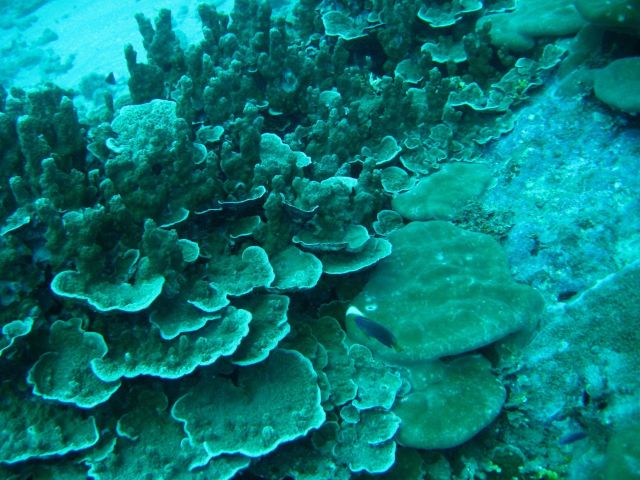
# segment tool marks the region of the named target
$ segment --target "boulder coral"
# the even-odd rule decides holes
[[[378,264],[363,289],[351,302],[364,316],[389,331],[395,339],[394,347],[385,345],[358,325],[353,315],[347,317],[347,331],[352,338],[368,347],[381,357],[394,363],[410,365],[470,351],[492,343],[531,324],[543,305],[539,295],[530,287],[518,284],[512,280],[504,253],[498,243],[487,235],[465,231],[445,221],[413,222],[391,233],[388,237],[392,245],[392,254]]]
[[[468,232],[443,221],[413,222],[388,235],[393,248],[392,254],[380,262],[347,313],[347,331],[352,339],[367,346],[388,364],[397,366],[411,390],[401,393],[392,411],[400,417],[402,424],[397,439],[402,445],[424,449],[452,448],[466,441],[485,427],[499,414],[506,396],[504,387],[491,373],[491,364],[480,355],[460,355],[493,343],[534,323],[542,308],[542,299],[532,288],[515,283],[511,278],[504,253],[493,238],[483,234]],[[386,342],[379,332],[384,332],[393,342]],[[438,360],[456,355],[455,360]]]

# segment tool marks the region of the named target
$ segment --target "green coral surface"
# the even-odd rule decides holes
[[[502,478],[492,458],[519,474],[496,422],[508,422],[516,399],[506,397],[517,367],[518,340],[534,329],[544,303],[536,289],[515,281],[499,238],[506,227],[495,223],[509,212],[483,211],[482,196],[502,171],[497,159],[485,157],[487,146],[515,128],[520,107],[549,82],[570,48],[565,40],[587,25],[626,36],[637,33],[637,1],[607,2],[608,9],[589,1],[401,1],[323,2],[299,0],[274,14],[271,1],[237,0],[228,14],[205,2],[197,7],[202,39],[188,46],[173,28],[171,11],[161,8],[155,20],[135,15],[146,54],[144,62],[130,44],[123,50],[130,77],[100,103],[76,108],[76,92],[48,84],[0,91],[0,474],[7,479],[48,478],[222,480],[228,479],[471,478]],[[596,98],[623,112],[638,112],[638,60],[611,42],[609,66],[597,65],[594,82]],[[638,432],[634,424],[613,434],[606,456],[625,463],[605,470],[610,479],[632,469],[638,450],[628,438]],[[625,7],[636,9],[622,20],[616,15]]]

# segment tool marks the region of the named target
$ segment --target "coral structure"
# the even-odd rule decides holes
[[[524,454],[508,443],[515,400],[507,388],[527,390],[527,377],[508,378],[516,367],[520,341],[537,326],[544,298],[530,286],[514,281],[499,238],[508,228],[488,220],[478,205],[497,171],[483,155],[487,145],[514,129],[520,108],[548,79],[569,51],[552,37],[573,35],[587,25],[627,32],[637,28],[637,11],[622,23],[611,16],[626,2],[614,2],[607,13],[590,2],[520,2],[515,10],[500,1],[436,1],[297,2],[284,17],[273,16],[268,2],[237,0],[229,16],[204,3],[198,7],[204,38],[195,45],[183,46],[172,28],[171,12],[161,9],[155,21],[136,15],[147,59],[141,64],[132,46],[124,48],[130,74],[128,96],[107,100],[100,113],[79,118],[71,92],[49,84],[30,90],[0,90],[0,475],[4,478],[304,479],[391,478],[472,478],[499,478],[494,472],[531,473]],[[637,86],[637,57],[624,57],[595,74],[595,95],[616,109],[637,113],[638,99],[624,97]],[[602,451],[626,464],[599,470],[613,480],[633,469],[638,449],[629,439],[638,432],[637,422],[616,431]],[[565,314],[592,326],[591,313],[625,280],[637,284],[637,267],[578,300]],[[607,396],[597,371],[586,369],[592,398]],[[632,347],[625,344],[622,361],[636,361]],[[539,12],[555,22],[534,21]],[[610,79],[625,72],[622,86]],[[567,351],[577,361],[586,353]],[[550,366],[538,358],[541,373]]]

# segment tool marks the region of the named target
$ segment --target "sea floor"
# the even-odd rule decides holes
[[[142,61],[146,57],[134,15],[139,12],[154,20],[159,7],[170,9],[176,32],[185,43],[197,41],[201,36],[201,28],[196,9],[200,1],[170,0],[119,0],[97,3],[92,0],[51,0],[32,11],[23,5],[0,7],[0,82],[6,87],[8,83],[24,87],[32,86],[41,82],[53,82],[64,88],[77,88],[80,80],[89,75],[96,74],[105,77],[112,72],[117,80],[125,80],[128,75],[123,51],[125,44],[132,44]],[[229,11],[234,3],[228,0],[210,2],[222,11]]]

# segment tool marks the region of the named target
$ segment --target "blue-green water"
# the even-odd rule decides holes
[[[640,146],[640,4],[636,1],[544,0],[312,2],[114,2],[105,5],[56,0],[0,4],[0,434],[0,479],[267,479],[640,479],[640,337]]]

